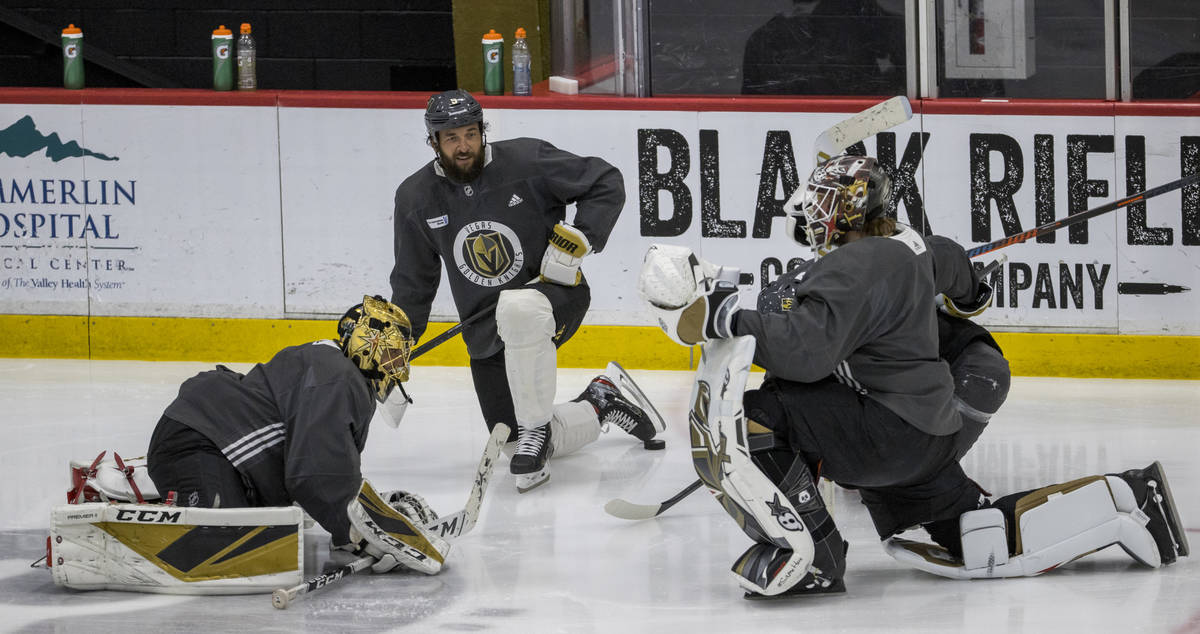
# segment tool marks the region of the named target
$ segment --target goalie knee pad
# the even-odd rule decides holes
[[[359,548],[377,559],[371,570],[378,573],[387,572],[399,565],[428,574],[435,574],[440,571],[449,548],[448,543],[422,528],[417,519],[408,517],[391,505],[378,494],[364,478],[357,496],[346,506],[350,522],[349,536],[351,543],[358,544]]]
[[[1153,567],[1160,566],[1160,556],[1153,537],[1145,527],[1146,516],[1138,516],[1133,494],[1125,482],[1114,476],[1094,476],[1032,491],[1016,500],[1010,516],[998,507],[971,511],[960,516],[960,526],[963,554],[961,561],[953,558],[941,547],[895,538],[889,539],[884,547],[897,560],[932,573],[953,578],[999,578],[1037,575],[1114,544],[1118,544],[1137,561]],[[1015,546],[1010,553],[1008,530],[1015,530],[1012,541]]]
[[[47,559],[55,584],[79,590],[115,590],[178,594],[241,594],[267,592],[301,583],[303,571],[303,511],[297,507],[217,509],[181,507],[156,504],[126,504],[90,503],[61,505],[53,510]]]
[[[545,295],[531,287],[501,291],[496,310],[497,331],[504,344],[504,355],[507,379],[511,393],[516,421],[520,426],[535,427],[544,424],[551,418],[556,386],[557,357],[553,339],[555,332],[555,322],[552,305]]]

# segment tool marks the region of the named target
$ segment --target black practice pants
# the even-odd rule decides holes
[[[176,506],[227,508],[256,506],[252,489],[245,482],[241,474],[210,439],[179,421],[163,416],[158,423],[152,436],[147,456],[148,473],[164,501],[170,491],[176,492]]]
[[[920,431],[881,404],[830,378],[816,383],[800,383],[769,377],[759,390],[747,391],[744,402],[747,417],[773,429],[806,462],[812,472],[847,488],[859,489],[881,539],[929,522],[958,517],[961,513],[978,508],[982,491],[963,471],[956,458],[956,435],[936,436]]]

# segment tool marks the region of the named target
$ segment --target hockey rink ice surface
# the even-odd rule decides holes
[[[65,501],[70,459],[91,459],[105,449],[130,457],[144,454],[153,426],[183,380],[212,364],[0,359],[0,503],[0,632],[386,632],[592,632],[610,634],[689,632],[1200,632],[1200,554],[1154,571],[1139,565],[1114,546],[1036,578],[954,581],[903,567],[885,554],[854,491],[836,490],[834,516],[849,547],[845,594],[769,602],[745,601],[728,568],[751,542],[703,488],[656,519],[631,523],[605,514],[603,504],[615,496],[639,503],[662,502],[693,481],[685,416],[692,378],[691,372],[631,371],[668,420],[666,451],[652,452],[616,428],[577,454],[554,460],[550,483],[518,496],[504,458],[497,467],[476,528],[455,543],[442,573],[431,577],[414,573],[360,574],[295,600],[287,610],[274,610],[269,595],[191,597],[120,592],[78,592],[55,587],[47,570],[29,566],[43,554],[51,507]],[[1200,540],[1200,382],[1016,378],[1008,401],[965,461],[967,471],[996,496],[1087,475],[1163,463],[1194,552]],[[421,493],[438,512],[454,512],[464,504],[486,436],[466,368],[416,367],[407,388],[415,401],[399,429],[373,424],[362,468],[377,489],[401,488]],[[328,536],[318,527],[305,532],[307,576],[319,573],[328,558]],[[574,398],[598,370],[560,370],[558,401]]]

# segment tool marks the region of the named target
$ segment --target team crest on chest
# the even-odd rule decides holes
[[[454,240],[455,260],[458,271],[470,281],[480,286],[491,287],[503,285],[515,277],[523,267],[525,256],[518,237],[512,229],[502,223],[491,221],[478,221],[466,225],[459,231]]]

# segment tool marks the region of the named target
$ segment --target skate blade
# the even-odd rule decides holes
[[[817,587],[796,592],[786,592],[776,595],[764,595],[753,592],[748,592],[744,593],[744,599],[752,601],[769,601],[792,600],[807,597],[837,594],[842,594],[846,592],[844,581],[839,579],[830,586],[826,587]]]
[[[615,381],[618,388],[646,412],[658,433],[665,431],[666,425],[665,420],[658,411],[653,404],[628,373],[617,361],[609,361],[604,374]]]
[[[548,467],[537,472],[525,474],[519,474],[515,476],[516,480],[516,486],[518,493],[525,493],[544,484],[550,480],[550,473]]]
[[[1171,510],[1166,514],[1169,521],[1172,536],[1176,542],[1177,556],[1188,556],[1190,552],[1186,531],[1181,522],[1164,469],[1159,461],[1155,461],[1152,466],[1158,473],[1158,481],[1165,503],[1164,507]]]

